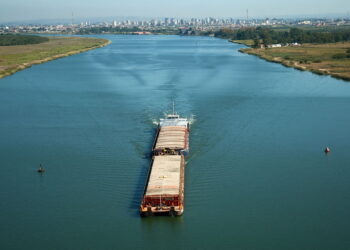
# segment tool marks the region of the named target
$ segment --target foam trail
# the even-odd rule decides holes
[[[152,124],[157,125],[159,124],[158,120],[154,119],[152,119]]]
[[[193,114],[191,114],[188,120],[189,120],[189,124],[192,125],[195,123],[196,119],[195,120],[195,115]]]

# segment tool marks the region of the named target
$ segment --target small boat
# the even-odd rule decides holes
[[[37,171],[37,172],[42,173],[46,172],[44,171],[46,170],[42,167],[41,163],[40,166]]]

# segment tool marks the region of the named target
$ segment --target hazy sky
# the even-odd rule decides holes
[[[331,1],[321,0],[263,0],[213,0],[128,0],[29,0],[0,0],[0,22],[42,19],[70,18],[73,11],[75,17],[96,17],[129,16],[156,17],[205,17],[209,16],[216,17],[244,17],[247,9],[249,9],[249,15],[253,17],[277,17],[294,15],[341,14],[344,16],[350,11],[350,0],[335,0]]]

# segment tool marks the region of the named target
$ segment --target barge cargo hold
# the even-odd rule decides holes
[[[183,118],[173,112],[173,114],[169,115],[164,119],[160,119],[160,122],[158,126],[156,138],[152,150],[152,161],[144,191],[143,197],[140,208],[140,212],[141,216],[149,216],[154,214],[177,215],[181,215],[184,210],[184,190],[185,158],[189,149],[189,124],[187,119]]]

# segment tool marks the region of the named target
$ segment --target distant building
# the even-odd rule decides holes
[[[143,32],[133,32],[133,34],[138,35],[151,35],[151,32],[141,31]]]
[[[299,22],[299,24],[306,25],[310,25],[311,23],[311,21],[307,20],[303,20],[305,21]]]
[[[270,44],[272,45],[267,45],[268,48],[279,48],[283,46],[280,44]]]

